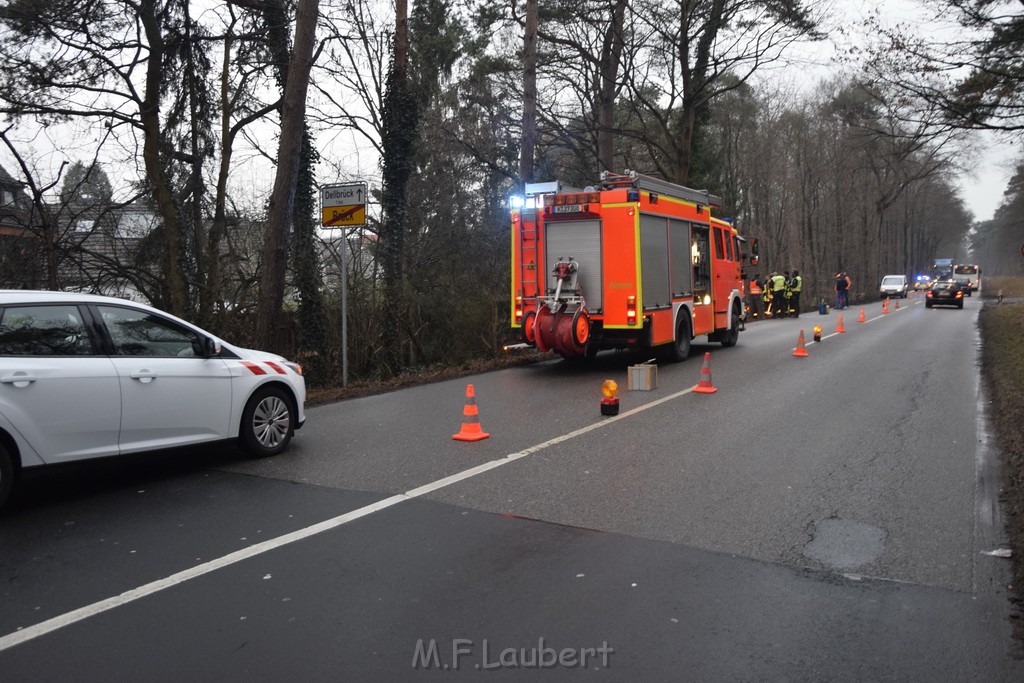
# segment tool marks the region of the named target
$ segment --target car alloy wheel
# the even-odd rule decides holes
[[[263,457],[277,454],[284,450],[294,433],[290,401],[283,389],[271,386],[258,389],[248,403],[242,417],[241,428],[241,440],[247,451],[253,456]]]

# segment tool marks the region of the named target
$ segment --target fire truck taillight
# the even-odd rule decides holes
[[[523,296],[516,296],[514,313],[515,315],[515,320],[517,324],[521,324],[523,316]]]
[[[636,300],[636,296],[628,296],[626,304],[627,308],[627,323],[630,325],[635,325],[637,321]]]

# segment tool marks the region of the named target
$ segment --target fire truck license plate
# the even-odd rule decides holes
[[[577,204],[575,205],[557,205],[553,207],[554,213],[558,214],[581,213],[583,209],[582,205]]]

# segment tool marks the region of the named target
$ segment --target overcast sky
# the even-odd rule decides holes
[[[933,20],[934,9],[938,3],[934,0],[822,0],[821,6],[826,13],[824,24],[830,40],[797,49],[801,59],[807,61],[808,73],[820,78],[837,68],[835,59],[836,51],[851,41],[868,42],[872,37],[860,28],[868,15],[876,11],[886,24],[902,23],[934,36],[959,35],[962,30],[952,22],[943,24]],[[1013,171],[1014,163],[1024,151],[1019,138],[1016,142],[1009,136],[992,133],[975,133],[970,136],[973,149],[963,154],[964,165],[975,170],[961,174],[958,182],[965,203],[978,221],[991,219],[1000,203]]]
[[[806,92],[841,68],[836,59],[837,51],[854,41],[863,43],[871,39],[861,27],[867,14],[877,11],[885,22],[901,22],[935,35],[949,29],[924,22],[924,7],[936,0],[804,0],[824,11],[822,27],[829,39],[810,45],[791,46],[785,63],[760,73],[758,81],[776,81]],[[1024,150],[1020,143],[994,134],[976,134],[974,148],[961,157],[976,170],[962,175],[959,182],[963,198],[976,220],[986,220],[992,217],[1001,200],[1011,174],[1014,162]],[[375,178],[379,172],[375,155],[363,152],[364,145],[327,140],[320,140],[321,146],[342,147],[347,151],[329,155],[330,159],[338,163],[337,171],[320,173],[325,178],[336,174],[348,177],[330,178],[330,182],[360,177]],[[260,158],[254,157],[235,167],[232,185],[252,189],[263,185],[253,174],[272,177],[272,170],[264,168]],[[53,169],[59,168],[60,158],[89,158],[90,151],[70,149],[67,144],[68,136],[61,136],[65,144],[53,144],[51,153]],[[19,175],[17,167],[6,150],[1,150],[0,160],[10,172]],[[33,155],[47,156],[38,143],[47,141],[49,131],[44,131],[30,148]],[[114,163],[106,168],[116,186],[125,176]],[[262,196],[248,198],[255,206],[262,202]]]

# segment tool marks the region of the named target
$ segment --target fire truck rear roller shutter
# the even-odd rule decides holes
[[[556,284],[550,272],[555,260],[560,256],[575,258],[579,266],[578,281],[590,311],[597,312],[602,309],[603,287],[601,231],[601,220],[587,219],[583,220],[550,221],[546,223],[546,256],[550,262],[545,266],[548,273],[548,287],[553,290]]]
[[[643,302],[645,311],[671,306],[671,294],[669,278],[668,219],[662,216],[643,214],[640,220],[641,264],[642,270]]]

